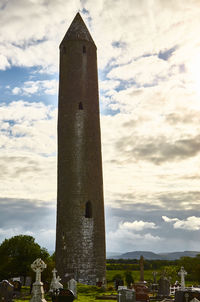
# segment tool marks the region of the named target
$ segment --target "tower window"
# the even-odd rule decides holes
[[[86,48],[87,47],[83,46],[83,53],[86,53]]]
[[[87,201],[85,207],[85,218],[92,218],[92,206],[91,201]]]
[[[79,110],[83,110],[83,105],[81,101],[79,104]]]

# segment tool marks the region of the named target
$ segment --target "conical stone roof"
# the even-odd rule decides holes
[[[78,13],[77,13],[71,24],[62,41],[61,44],[68,40],[85,40],[93,43],[94,44],[95,44],[84,22],[80,14]]]

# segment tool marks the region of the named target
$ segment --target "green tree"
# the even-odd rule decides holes
[[[163,269],[164,272],[165,270],[165,273],[168,278],[170,277],[171,279],[171,284],[174,284],[176,280],[180,279],[179,278],[178,274],[179,268],[178,266],[164,266]]]
[[[134,281],[131,271],[126,271],[124,274],[126,283],[129,288],[131,286],[131,282],[133,285]]]
[[[40,258],[44,261],[48,262],[49,254],[45,248],[41,248],[39,244],[37,244],[32,236],[23,235],[19,235],[13,237],[9,239],[5,239],[0,246],[0,279],[8,279],[12,277],[19,276],[23,276],[25,277],[31,273],[31,265],[35,259]]]
[[[112,281],[121,280],[123,279],[121,274],[118,273],[114,275],[112,279]]]

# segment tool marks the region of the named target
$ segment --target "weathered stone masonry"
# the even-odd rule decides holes
[[[59,94],[58,127],[58,189],[57,212],[56,251],[56,266],[59,274],[63,280],[66,274],[72,274],[77,281],[84,283],[95,284],[98,278],[101,282],[105,277],[105,237],[104,214],[102,167],[99,110],[97,68],[96,47],[92,38],[79,13],[78,13],[74,19],[60,46],[60,71]]]

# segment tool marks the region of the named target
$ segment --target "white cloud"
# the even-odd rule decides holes
[[[30,103],[22,101],[13,102],[8,105],[2,104],[0,107],[1,114],[0,119],[0,147],[1,151],[0,162],[1,170],[0,177],[1,197],[24,198],[32,198],[46,201],[55,200],[56,196],[56,139],[57,111],[50,106],[46,106],[41,103]]]
[[[190,51],[185,52],[185,44],[190,45],[189,50],[193,49],[198,40],[199,25],[198,21],[199,13],[199,2],[192,2],[188,5],[188,1],[177,1],[168,5],[164,2],[159,0],[152,2],[121,0],[117,2],[113,0],[109,2],[100,0],[95,4],[90,0],[84,2],[84,7],[89,11],[89,16],[87,13],[83,14],[85,20],[98,47],[99,53],[99,63],[102,69],[111,59],[117,64],[127,63],[133,59],[146,54],[154,54],[162,50],[168,49],[178,44],[180,45],[180,50],[184,48],[183,56],[189,58]],[[5,4],[4,8],[0,10],[0,24],[2,28],[0,38],[2,42],[0,49],[1,54],[18,66],[28,66],[41,65],[45,69],[58,69],[58,45],[65,33],[76,12],[83,7],[82,2],[78,0],[72,1],[48,1],[48,5],[43,1],[39,1],[11,0]],[[186,15],[184,7],[189,7]],[[37,14],[33,13],[37,10]]]
[[[141,250],[149,250],[149,246],[154,242],[155,243],[159,242],[162,240],[159,236],[155,236],[149,233],[141,234],[132,232],[131,230],[118,228],[116,231],[109,231],[106,238],[107,242],[106,246],[108,251],[126,251]]]
[[[39,94],[43,93],[51,95],[53,95],[57,94],[58,90],[58,81],[56,80],[43,80],[39,81],[26,81],[22,87],[14,87],[16,88],[12,89],[12,93],[16,95],[18,94],[25,95]]]
[[[166,216],[162,216],[162,219],[166,222],[175,222],[179,220],[176,218],[170,218]]]
[[[136,231],[141,231],[145,229],[155,229],[158,227],[154,224],[156,223],[150,222],[146,222],[141,220],[139,221],[135,220],[137,221],[130,222],[126,222],[120,223],[119,228],[119,229],[124,230],[122,229]]]
[[[12,89],[12,93],[15,95],[16,95],[20,94],[21,90],[19,87],[15,87]]]
[[[200,230],[200,217],[193,216],[186,218],[188,219],[182,220],[181,220],[177,218],[173,218],[171,219],[165,216],[162,217],[165,222],[173,223],[173,227],[176,229],[182,229],[191,231],[195,231]]]
[[[109,80],[103,80],[105,81],[101,81],[99,82],[100,90],[106,91],[110,91],[116,88],[120,83],[119,81]]]
[[[154,83],[154,81],[158,81],[159,78],[166,78],[169,67],[166,61],[160,59],[156,56],[151,55],[153,56],[144,57],[140,58],[137,60],[125,65],[114,68],[109,72],[107,76],[110,78],[126,80],[134,79],[137,83],[141,85],[150,84]]]
[[[37,65],[41,65],[45,69],[49,71],[53,71],[57,70],[58,64],[58,46],[72,19],[80,6],[80,0],[68,1],[61,0],[59,1],[48,1],[48,3],[43,1],[11,0],[6,2],[0,10],[0,24],[1,28],[0,41],[1,39],[0,53],[8,59],[13,64],[17,66],[25,66],[29,67]]]
[[[10,63],[9,63],[7,58],[6,57],[6,56],[0,54],[0,70],[4,70],[10,67]]]

